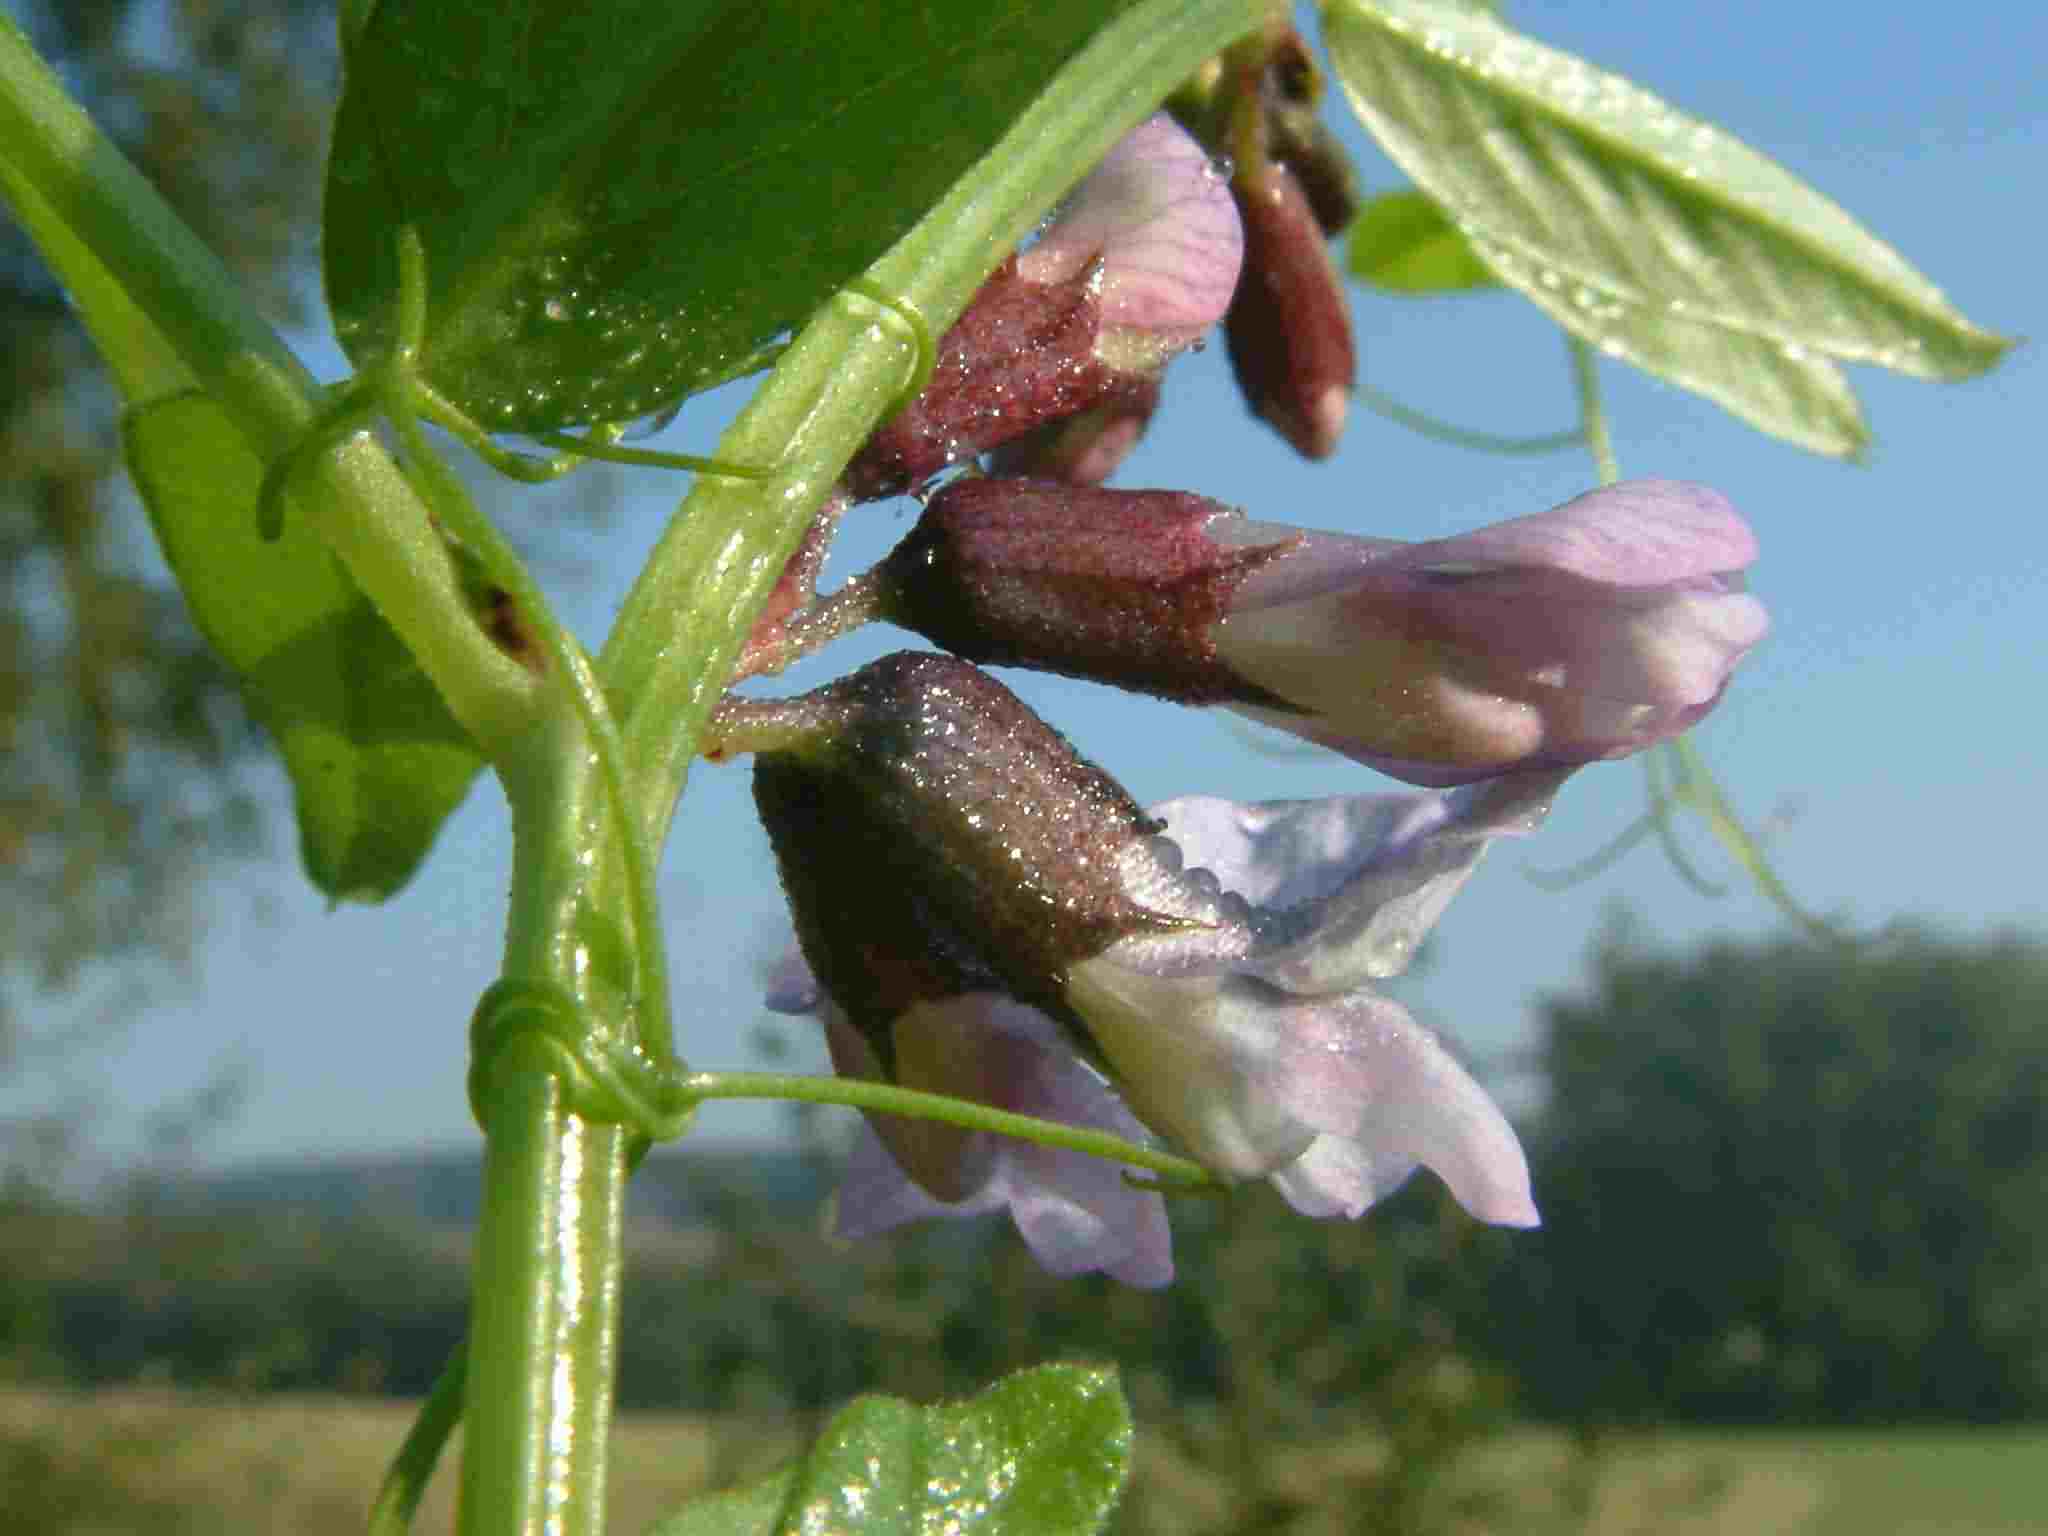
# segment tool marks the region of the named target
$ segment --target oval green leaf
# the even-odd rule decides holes
[[[222,409],[204,395],[190,391],[131,410],[122,423],[126,459],[163,549],[201,632],[240,677],[254,713],[277,742],[292,781],[303,863],[314,884],[333,900],[378,902],[397,892],[422,861],[442,823],[466,795],[482,761],[402,642],[350,580],[303,517],[287,517],[282,537],[267,543],[257,535],[256,505],[264,470]]]
[[[1397,293],[1420,295],[1467,291],[1500,286],[1498,278],[1473,251],[1467,240],[1438,203],[1420,191],[1407,190],[1380,195],[1365,204],[1347,233],[1347,260],[1351,274],[1377,287]]]
[[[1625,80],[1518,34],[1483,11],[1449,0],[1330,0],[1324,11],[1328,46],[1350,101],[1393,159],[1448,212],[1482,261],[1570,330],[1605,351],[1710,397],[1761,429],[1827,453],[1852,454],[1867,440],[1855,398],[1829,359],[1864,362],[1935,380],[1968,377],[1993,366],[2011,343],[1970,324],[1928,280],[1842,210],[1763,156]]]
[[[1130,0],[448,0],[384,0],[354,26],[326,187],[323,267],[338,335],[359,366],[391,345],[396,293],[395,229],[417,225],[429,257],[426,378],[491,431],[531,431],[642,417],[756,365],[762,350],[883,253],[995,140],[1059,65]]]
[[[1093,1536],[1107,1521],[1126,1477],[1132,1430],[1127,1407],[1110,1368],[1065,1365],[1022,1370],[965,1402],[924,1407],[883,1397],[860,1398],[838,1413],[801,1461],[755,1484],[697,1502],[653,1526],[649,1536],[786,1536],[858,1530],[862,1536],[920,1536],[939,1530],[966,1536]]]

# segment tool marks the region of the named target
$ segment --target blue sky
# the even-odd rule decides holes
[[[1758,528],[1764,555],[1752,578],[1776,625],[1699,738],[1727,792],[1756,820],[1768,820],[1779,870],[1810,906],[1862,929],[1907,916],[1966,933],[2047,921],[2035,805],[2047,698],[2048,552],[2039,461],[2048,405],[2040,348],[2028,346],[1987,379],[1946,387],[1853,371],[1878,439],[1868,466],[1841,466],[1765,440],[1704,402],[1608,363],[1602,373],[1624,473],[1705,480],[1723,490]],[[1586,1],[1510,8],[1524,30],[1630,76],[1783,161],[1899,248],[1981,326],[2039,336],[2043,188],[2048,178],[2048,19],[2030,4],[1985,5],[1958,13],[1831,3],[1618,7]],[[486,783],[450,824],[427,874],[387,907],[330,912],[284,869],[244,872],[213,887],[195,981],[152,1006],[112,1050],[117,1107],[129,1115],[189,1087],[226,1053],[251,1072],[250,1101],[209,1151],[219,1161],[470,1144],[476,1136],[463,1099],[467,1013],[495,973],[508,860],[502,801]],[[1640,770],[1624,763],[1581,773],[1539,840],[1498,851],[1448,916],[1419,999],[1466,1050],[1485,1059],[1527,1044],[1535,994],[1571,987],[1608,904],[1627,904],[1661,942],[1776,932],[1781,920],[1738,876],[1718,902],[1690,891],[1650,847],[1593,883],[1553,895],[1522,872],[1572,863],[1627,825],[1643,803]],[[1161,418],[1119,483],[1198,490],[1267,518],[1405,538],[1432,537],[1564,501],[1594,481],[1584,454],[1506,460],[1434,445],[1360,411],[1335,459],[1309,466],[1244,416],[1217,347],[1174,365]],[[787,933],[742,767],[698,768],[664,870],[678,1033],[693,1065],[753,1063],[759,975]],[[1362,378],[1418,406],[1475,427],[1527,434],[1569,426],[1574,412],[1561,339],[1529,306],[1508,294],[1409,302],[1357,294]],[[1379,784],[1355,764],[1260,749],[1220,719],[1055,679],[1006,678],[1144,801],[1197,790],[1249,798],[1356,792]],[[561,606],[592,644],[682,488],[654,474],[601,530],[574,530]],[[910,521],[907,505],[860,511],[834,568],[840,575],[879,555]],[[730,401],[695,401],[660,445],[707,452]],[[772,1107],[711,1106],[700,1135],[770,1136],[780,1124]],[[859,635],[792,676],[815,683],[908,640]],[[1353,135],[1369,185],[1392,187],[1397,174]],[[787,1031],[796,1066],[823,1064],[803,1030]],[[1729,866],[1696,828],[1687,835],[1709,868]]]

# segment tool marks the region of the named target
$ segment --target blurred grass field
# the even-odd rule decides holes
[[[0,1530],[51,1536],[214,1533],[242,1536],[340,1536],[357,1531],[384,1464],[411,1420],[409,1403],[333,1397],[235,1397],[127,1390],[100,1394],[1,1391]],[[2048,1532],[2048,1428],[1969,1431],[1673,1433],[1608,1446],[1591,1499],[1590,1531],[1601,1536],[2003,1536]],[[692,1492],[727,1485],[764,1471],[791,1452],[807,1426],[692,1415],[635,1415],[620,1422],[613,1458],[615,1531],[633,1533]],[[1142,1436],[1136,1479],[1118,1528],[1129,1536],[1221,1536],[1245,1531],[1228,1481],[1173,1450],[1169,1436]],[[1512,1497],[1458,1528],[1477,1533],[1562,1530],[1558,1468],[1566,1464],[1561,1437],[1533,1430],[1487,1451],[1474,1474]],[[1367,1525],[1339,1496],[1319,1508],[1313,1490],[1344,1488],[1348,1469],[1385,1452],[1355,1441],[1309,1448],[1266,1472],[1288,1504],[1307,1511],[1290,1530],[1339,1534]],[[447,1531],[452,1511],[452,1478],[444,1474],[430,1493],[417,1529]]]

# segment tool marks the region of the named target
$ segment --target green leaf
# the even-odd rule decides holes
[[[755,1483],[699,1498],[656,1523],[646,1536],[758,1536],[773,1536],[799,1470],[791,1464]]]
[[[1347,233],[1347,261],[1352,275],[1381,288],[1406,294],[1434,294],[1500,286],[1492,270],[1476,256],[1462,233],[1434,200],[1422,192],[1409,190],[1379,195],[1365,205]]]
[[[314,884],[334,900],[382,901],[401,887],[423,858],[441,824],[464,797],[482,761],[410,654],[302,518],[287,518],[283,537],[267,543],[257,535],[256,508],[263,468],[219,406],[193,391],[132,409],[122,423],[127,461],[166,555],[202,633],[242,679],[254,712],[278,742],[293,783],[304,863]]]
[[[396,226],[416,224],[426,245],[430,287],[424,367],[428,380],[493,431],[535,431],[646,415],[733,375],[893,244],[994,142],[1057,67],[1128,0],[547,0],[384,0],[357,28],[326,183],[324,274],[339,337],[359,365],[389,346],[394,326]]]
[[[1481,11],[1445,0],[1329,0],[1324,15],[1332,59],[1357,112],[1397,163],[1448,212],[1483,261],[1571,331],[1607,352],[1708,396],[1761,429],[1829,454],[1854,454],[1867,438],[1856,402],[1830,357],[1942,380],[1968,377],[1993,366],[2011,343],[1971,325],[1924,276],[1835,205],[1759,154],[1627,81],[1522,36]]]
[[[922,1408],[895,1398],[863,1398],[842,1409],[800,1462],[754,1484],[697,1502],[653,1526],[648,1536],[795,1536],[816,1531],[860,1532],[862,1536],[917,1536],[940,1530],[963,1536],[1089,1536],[1105,1524],[1125,1479],[1131,1440],[1130,1417],[1110,1367],[1049,1366],[1016,1373],[967,1402]]]

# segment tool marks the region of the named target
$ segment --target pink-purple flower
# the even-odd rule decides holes
[[[1242,582],[1215,637],[1218,655],[1234,672],[1285,701],[1284,711],[1253,707],[1252,713],[1414,783],[1455,784],[1529,765],[1572,765],[1630,754],[1681,733],[1719,701],[1733,668],[1769,628],[1763,606],[1742,588],[1741,575],[1757,554],[1754,536],[1721,495],[1701,485],[1647,479],[1596,490],[1555,508],[1452,537],[1409,545],[1331,534],[1300,535]],[[1229,531],[1231,540],[1265,544],[1296,532],[1249,522]]]
[[[947,486],[877,576],[888,615],[970,660],[1046,668],[1198,703],[1224,704],[1413,782],[1442,787],[1529,768],[1571,766],[1632,753],[1684,731],[1714,707],[1735,665],[1768,629],[1764,610],[1740,580],[1757,551],[1751,531],[1723,498],[1704,486],[1657,480],[1623,482],[1538,513],[1460,535],[1413,544],[1254,521],[1223,505],[1185,493],[1105,490],[1036,482],[977,480]]]
[[[1398,972],[1493,838],[1528,832],[1542,817],[1563,773],[1524,774],[1458,790],[1247,806],[1194,797],[1139,812],[986,676],[938,657],[889,657],[811,707],[819,735],[758,759],[756,787],[809,966],[784,980],[771,1002],[823,1015],[839,1070],[1136,1137],[1151,1135],[1229,1180],[1265,1179],[1310,1216],[1356,1216],[1422,1165],[1434,1170],[1472,1214],[1491,1222],[1529,1226],[1536,1218],[1521,1148],[1499,1110],[1435,1037],[1372,984]],[[925,1216],[1008,1209],[1031,1247],[1056,1271],[1102,1268],[1134,1284],[1163,1284],[1172,1272],[1159,1200],[1092,1159],[960,1128],[877,1116],[840,1197],[840,1230],[862,1235]],[[954,867],[903,890],[902,870],[931,867],[942,849]],[[1072,879],[1057,887],[1044,877],[1064,865]]]

